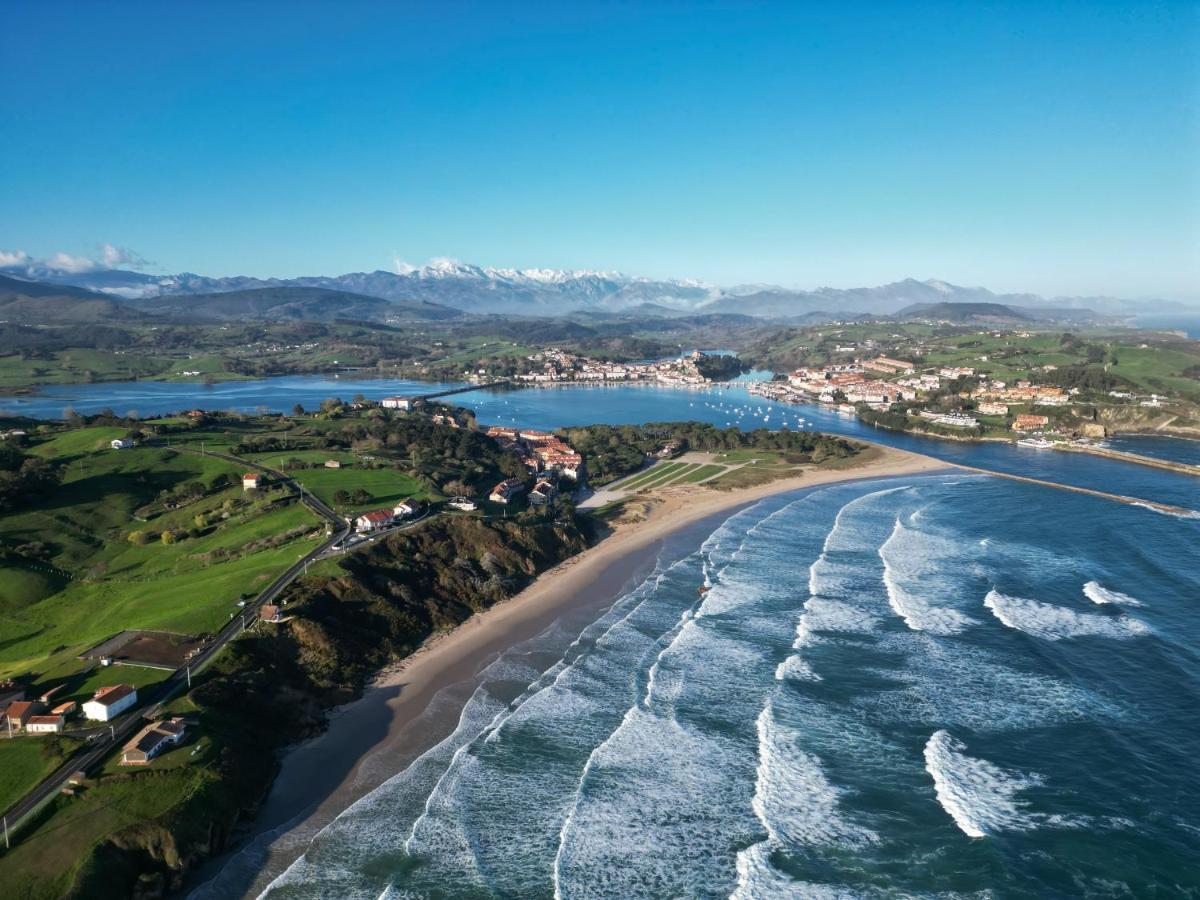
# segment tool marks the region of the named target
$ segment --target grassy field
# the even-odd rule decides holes
[[[296,459],[312,464],[315,468],[297,468],[287,470],[287,474],[324,502],[343,514],[392,505],[411,497],[424,500],[441,499],[440,494],[427,490],[412,476],[395,468],[387,461],[377,468],[354,453],[320,450],[306,450],[286,453],[253,454],[249,458],[280,470],[287,460]],[[358,489],[366,491],[372,498],[363,503],[336,504],[333,496],[342,489],[351,494]],[[325,460],[338,460],[342,465],[341,469],[324,468]]]
[[[68,738],[17,737],[12,739],[0,738],[0,809],[6,809],[56,768],[81,742]]]
[[[625,480],[609,486],[609,489],[620,490],[631,490],[639,487],[651,480],[655,480],[669,472],[676,471],[685,464],[679,462],[657,462],[648,468],[640,471]]]
[[[169,368],[170,361],[161,357],[133,352],[119,352],[85,349],[73,349],[49,354],[47,359],[23,359],[18,355],[0,356],[0,389],[53,384],[80,383],[88,381],[108,381],[131,380],[160,374]]]
[[[64,465],[63,483],[32,505],[0,517],[0,533],[7,548],[27,548],[0,563],[0,675],[19,674],[31,670],[48,675],[68,675],[82,666],[74,657],[84,648],[122,629],[138,627],[189,633],[210,632],[227,620],[240,594],[254,594],[319,540],[320,522],[282,488],[245,495],[237,481],[223,486],[218,479],[241,475],[239,466],[217,459],[152,446],[120,451],[99,450],[117,429],[87,428],[53,437],[33,450]],[[203,484],[203,497],[178,496],[179,485]],[[129,540],[135,530],[148,536],[140,545]],[[159,537],[164,531],[179,537],[167,545]],[[176,507],[163,506],[164,491]]]
[[[60,796],[54,800],[37,829],[27,834],[7,853],[0,857],[0,867],[5,879],[4,896],[23,900],[47,900],[65,895],[83,866],[90,862],[92,850],[107,837],[125,827],[149,822],[178,806],[188,796],[203,789],[214,777],[207,766],[195,765],[151,771],[90,781],[77,797]]]

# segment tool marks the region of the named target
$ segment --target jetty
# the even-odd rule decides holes
[[[1025,483],[1093,496],[1116,502],[1150,508],[1163,513],[1184,518],[1200,518],[1200,511],[1135,497],[1021,475],[955,463],[956,468]]]
[[[457,394],[510,385],[509,379],[501,379],[484,383],[474,384],[461,387],[449,389],[437,392],[416,395],[414,398],[426,402],[432,400]]]
[[[1143,455],[1126,451],[1119,451],[1104,447],[1080,445],[1063,442],[1055,442],[1054,449],[1066,452],[1083,453],[1168,471],[1200,477],[1200,466],[1172,460],[1167,460]]]

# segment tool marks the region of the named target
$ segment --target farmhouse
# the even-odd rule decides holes
[[[28,733],[58,733],[63,731],[65,726],[65,716],[52,714],[31,715],[27,720],[25,728]]]
[[[30,719],[41,711],[43,705],[38,701],[13,701],[6,710],[6,717],[9,729],[23,729]]]
[[[463,511],[473,511],[478,507],[472,499],[465,497],[459,496],[451,499],[447,505],[455,509]]]
[[[137,689],[127,684],[118,684],[97,690],[92,699],[83,704],[84,715],[89,719],[100,721],[109,721],[137,703]]]
[[[186,724],[182,718],[175,717],[150,724],[143,729],[124,747],[121,761],[122,765],[145,765],[167,748],[178,744],[186,732]]]
[[[262,476],[258,473],[251,472],[243,474],[242,479],[243,490],[256,490],[262,485]]]
[[[402,501],[393,508],[392,513],[395,518],[405,518],[416,514],[420,508],[416,501],[410,500]]]
[[[324,467],[330,469],[340,469],[342,465],[340,461],[335,459],[330,459],[323,462]]]
[[[120,438],[112,440],[110,445],[112,449],[117,450],[130,448],[134,446],[134,440],[127,438]]]
[[[392,510],[374,510],[359,515],[355,520],[355,529],[357,533],[367,533],[388,527],[393,524],[395,516]]]

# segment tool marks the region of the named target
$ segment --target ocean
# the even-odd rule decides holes
[[[1180,896],[1200,893],[1200,652],[1199,521],[986,476],[955,473],[843,483],[772,497],[734,514],[702,537],[665,545],[653,572],[582,629],[556,627],[490,661],[454,732],[332,821],[263,894],[269,898],[635,898]]]

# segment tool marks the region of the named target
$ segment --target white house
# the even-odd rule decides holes
[[[97,690],[92,699],[84,703],[82,708],[85,716],[89,719],[100,721],[109,721],[136,704],[137,700],[136,688],[131,685],[119,684]]]
[[[452,499],[447,503],[451,507],[463,511],[472,511],[477,509],[477,504],[469,498],[460,496]]]
[[[367,533],[391,526],[395,517],[393,512],[389,510],[375,510],[359,515],[354,521],[356,533]]]
[[[405,500],[395,506],[392,511],[395,518],[405,518],[416,514],[418,510],[417,504],[410,500]]]
[[[111,448],[115,450],[125,449],[133,447],[135,443],[132,439],[126,438],[120,438],[111,440]]]
[[[243,474],[242,479],[243,490],[256,490],[262,485],[262,477],[259,473],[251,472]]]

